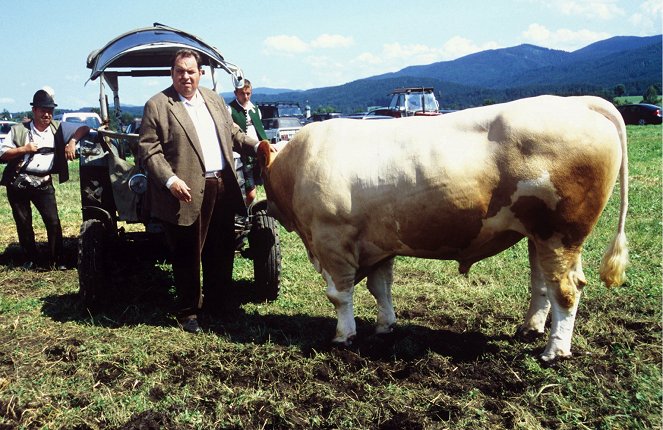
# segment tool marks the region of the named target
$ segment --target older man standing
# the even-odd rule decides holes
[[[32,268],[39,259],[32,222],[32,203],[41,215],[47,231],[50,265],[61,269],[65,268],[63,260],[63,237],[52,179],[52,174],[58,174],[60,184],[69,178],[67,160],[75,159],[75,143],[90,131],[88,126],[77,124],[67,124],[53,121],[53,111],[56,106],[51,89],[41,89],[34,93],[32,104],[33,120],[13,126],[9,134],[0,147],[0,160],[8,163],[4,170],[0,184],[7,186],[7,196],[16,225],[20,245],[26,255],[27,262],[23,267]]]
[[[148,199],[151,215],[163,221],[172,255],[172,265],[179,304],[177,314],[181,327],[186,331],[196,333],[200,331],[198,316],[202,309],[204,292],[205,308],[213,311],[224,304],[224,294],[228,294],[231,285],[234,254],[234,215],[245,207],[234,169],[232,152],[234,145],[239,150],[255,151],[258,141],[245,135],[233,121],[222,98],[209,89],[198,87],[203,70],[198,52],[186,49],[177,52],[171,66],[172,86],[153,96],[145,105],[138,148],[138,155],[146,169],[149,177]],[[202,289],[200,278],[201,262],[203,274]]]

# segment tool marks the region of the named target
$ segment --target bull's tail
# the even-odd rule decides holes
[[[623,120],[617,110],[612,106],[607,112],[601,108],[601,112],[615,124],[620,138],[622,159],[620,169],[620,208],[618,228],[615,236],[605,253],[602,260],[600,268],[600,279],[604,282],[607,287],[619,286],[623,284],[626,278],[625,271],[628,264],[628,254],[627,241],[625,231],[626,216],[628,208],[628,162],[626,129]]]

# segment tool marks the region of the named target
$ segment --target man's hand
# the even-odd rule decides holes
[[[76,140],[72,138],[69,141],[65,146],[65,156],[67,160],[74,160],[76,156],[75,150]]]
[[[190,190],[191,190],[183,180],[177,178],[170,186],[169,190],[170,190],[171,194],[179,200],[189,203],[192,199],[191,200]]]
[[[36,153],[38,150],[38,145],[32,142],[28,142],[22,147],[24,152],[27,153]]]

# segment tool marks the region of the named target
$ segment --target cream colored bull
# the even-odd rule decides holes
[[[459,261],[459,272],[467,273],[472,264],[507,249],[526,236],[528,240],[531,275],[531,302],[523,324],[517,329],[520,335],[543,334],[547,316],[552,308],[550,337],[541,358],[546,361],[571,355],[571,338],[581,291],[586,282],[581,263],[582,245],[602,213],[619,174],[621,189],[621,207],[616,235],[601,264],[601,279],[609,286],[623,284],[627,259],[626,239],[624,230],[627,208],[628,170],[626,132],[620,113],[608,102],[596,97],[569,97],[544,96],[467,110],[436,117],[415,117],[381,121],[333,120],[307,125],[277,155],[270,154],[266,147],[260,148],[266,191],[275,216],[287,230],[296,231],[306,246],[311,261],[327,282],[327,295],[336,308],[338,319],[334,342],[348,344],[356,334],[353,306],[353,288],[364,276],[378,306],[377,333],[390,332],[396,320],[391,295],[393,260],[396,255]]]

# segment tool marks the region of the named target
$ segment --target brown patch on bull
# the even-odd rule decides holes
[[[551,209],[543,200],[534,196],[522,196],[511,205],[511,210],[517,218],[523,225],[528,233],[539,240],[549,240],[555,234],[559,235],[564,246],[571,247],[582,245],[599,216],[584,211],[578,212],[576,203],[566,200],[562,200],[555,209]]]
[[[559,288],[555,292],[555,294],[558,304],[570,310],[575,304],[578,296],[578,290],[575,284],[570,280],[568,276],[562,276],[559,282]]]
[[[465,256],[461,259],[459,259],[459,273],[464,275],[468,273],[472,265],[477,262],[495,255],[509,248],[519,242],[524,237],[521,233],[511,230],[507,230],[495,234],[491,240],[481,245],[479,249],[470,255]]]

